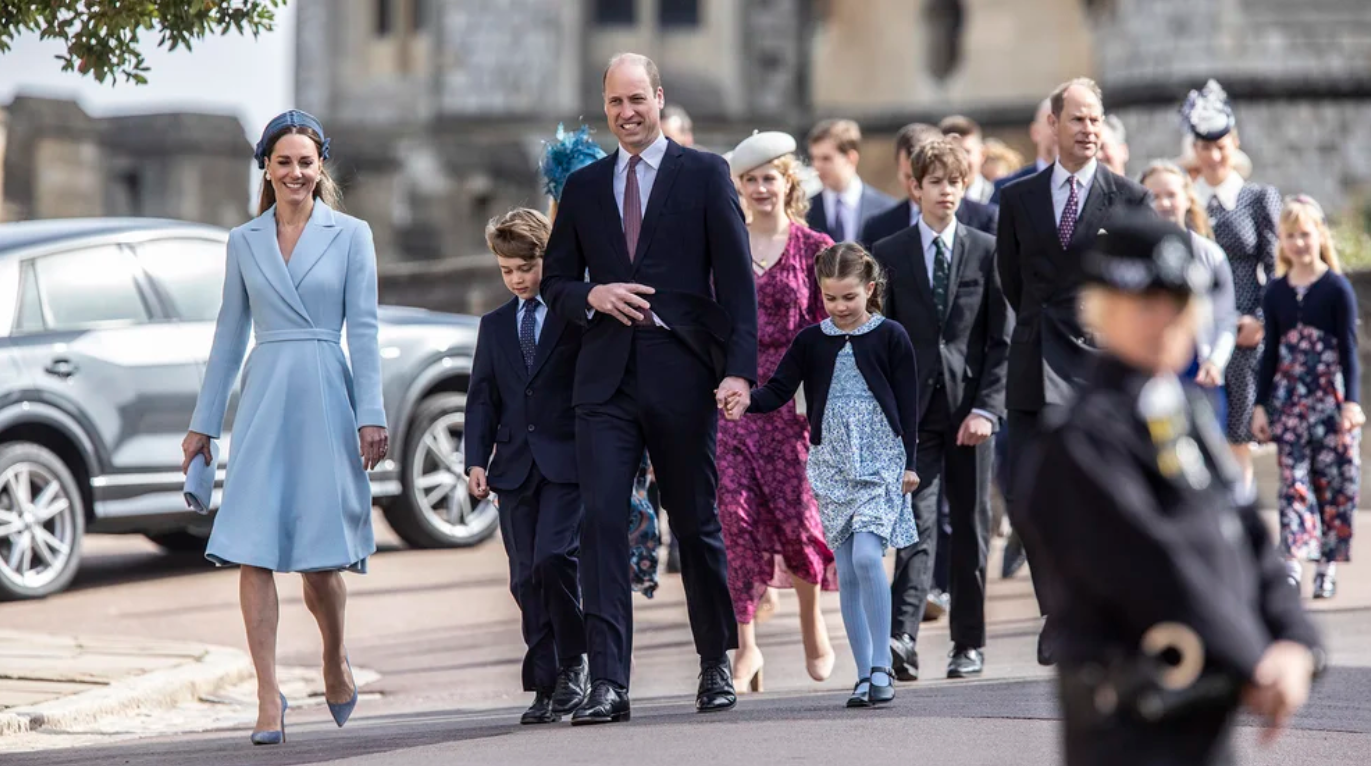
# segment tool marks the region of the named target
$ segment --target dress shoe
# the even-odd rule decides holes
[[[726,711],[735,708],[737,699],[728,658],[724,657],[716,660],[701,660],[701,668],[697,693],[696,710],[701,713]]]
[[[853,693],[846,702],[846,707],[851,708],[863,708],[871,706],[870,695],[870,679],[863,677],[857,683],[854,687]]]
[[[354,711],[358,702],[358,690],[354,677],[353,682],[353,689],[350,699],[343,703],[326,702],[329,711],[337,726],[341,728],[345,725]],[[353,676],[349,658],[345,657],[350,677]]]
[[[572,713],[585,701],[588,691],[588,667],[585,656],[581,656],[574,664],[562,667],[558,673],[555,687],[550,697],[551,710],[559,716]]]
[[[907,634],[902,633],[890,639],[894,677],[901,681],[907,682],[918,681],[919,665],[914,639]]]
[[[1016,532],[1011,531],[1010,537],[1007,541],[1002,562],[1002,570],[1001,575],[1003,579],[1009,579],[1015,576],[1026,562],[1026,555],[1021,540]]]
[[[594,682],[590,691],[582,705],[573,714],[571,720],[572,726],[625,722],[630,720],[630,702],[627,690],[607,680],[599,680]]]
[[[1037,647],[1037,660],[1039,665],[1046,667],[1056,665],[1057,638],[1056,633],[1049,618],[1044,624],[1039,636]]]
[[[1336,593],[1336,582],[1333,574],[1321,573],[1317,573],[1314,578],[1312,598],[1317,599],[1329,599],[1334,597]]]
[[[984,662],[983,655],[980,649],[961,645],[955,645],[950,657],[946,676],[950,679],[974,677],[982,674]]]
[[[872,706],[887,704],[895,699],[895,690],[893,684],[894,674],[892,669],[872,667],[871,672],[872,680],[869,687],[869,699]],[[887,680],[885,684],[877,684],[874,680],[878,674],[884,674]]]
[[[280,699],[282,708],[281,715],[281,728],[278,730],[273,730],[253,732],[250,738],[251,743],[255,746],[266,745],[274,745],[283,744],[286,738],[285,733],[286,726],[285,721],[285,715],[288,708],[288,703],[285,695],[281,692]]]
[[[947,613],[950,607],[950,593],[934,588],[927,594],[925,611],[922,619],[923,623],[935,621]]]
[[[561,720],[561,715],[553,710],[552,695],[544,690],[538,690],[533,703],[521,716],[520,723],[524,725],[555,723]]]

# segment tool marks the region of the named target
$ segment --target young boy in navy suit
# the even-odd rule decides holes
[[[471,493],[479,499],[498,492],[501,529],[510,564],[511,591],[520,608],[527,651],[522,670],[524,690],[536,692],[534,703],[521,717],[522,724],[552,723],[579,707],[587,693],[586,641],[578,578],[578,551],[582,509],[577,473],[572,382],[582,331],[550,312],[539,295],[544,253],[551,229],[548,219],[538,211],[520,207],[491,220],[486,229],[487,244],[498,260],[505,285],[516,297],[481,318],[466,410],[465,455]]]
[[[977,677],[983,670],[985,577],[991,515],[989,497],[994,433],[1003,417],[1010,322],[995,263],[995,238],[958,222],[957,216],[969,174],[969,163],[962,147],[944,137],[919,144],[911,159],[912,184],[921,204],[917,224],[877,243],[873,253],[887,274],[886,315],[905,327],[916,350],[920,392],[917,473],[923,481],[914,499],[919,542],[898,552],[893,587],[892,657],[897,677],[906,681],[918,679],[917,636],[931,582],[938,538],[934,528],[941,494],[946,498],[952,530],[950,537],[950,629],[954,649],[946,671],[949,678]]]

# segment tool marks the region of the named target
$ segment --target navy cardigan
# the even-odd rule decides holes
[[[905,446],[907,470],[914,470],[917,456],[919,381],[914,348],[904,328],[894,321],[887,318],[875,327],[860,335],[826,335],[819,324],[809,326],[798,334],[766,385],[752,390],[749,412],[760,414],[775,411],[792,399],[802,384],[807,404],[811,444],[821,445],[824,409],[838,354],[846,342],[851,341],[856,365],[896,435],[902,438]]]
[[[1268,283],[1262,300],[1265,330],[1265,345],[1258,369],[1256,403],[1269,409],[1274,377],[1277,369],[1280,347],[1287,332],[1301,324],[1318,329],[1335,341],[1344,383],[1344,402],[1359,402],[1359,363],[1356,326],[1358,317],[1355,293],[1347,278],[1330,270],[1309,285],[1302,301],[1285,276]]]

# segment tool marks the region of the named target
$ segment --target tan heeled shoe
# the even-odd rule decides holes
[[[806,657],[806,669],[811,679],[817,682],[825,681],[831,674],[835,665],[836,657],[835,653],[830,649],[827,653],[816,658]]]
[[[752,692],[760,692],[764,691],[763,675],[764,659],[754,667],[748,668],[740,666],[735,662],[733,670],[733,677],[737,688]]]

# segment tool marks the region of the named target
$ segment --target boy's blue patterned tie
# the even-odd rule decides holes
[[[520,323],[519,334],[520,346],[527,370],[531,373],[536,353],[536,340],[535,336],[537,300],[525,300],[522,319]]]

